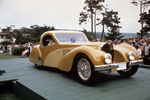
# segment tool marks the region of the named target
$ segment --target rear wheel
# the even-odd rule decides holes
[[[40,68],[42,65],[42,60],[39,56],[38,59],[38,63],[36,64],[35,65],[36,68]]]
[[[132,65],[132,66],[128,64],[127,65],[127,69],[126,70],[122,70],[118,71],[119,74],[124,77],[129,77],[133,75],[137,72],[139,66],[137,65]]]
[[[83,54],[79,54],[81,55],[77,55],[76,59],[75,57],[74,66],[74,72],[76,76],[81,83],[88,84],[92,83],[92,82],[94,78],[94,69],[93,71],[94,67],[92,63],[89,58],[85,55]]]

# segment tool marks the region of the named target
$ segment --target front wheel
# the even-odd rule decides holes
[[[93,65],[89,58],[85,55],[83,54],[78,55],[75,59],[74,68],[74,72],[80,82],[84,84],[89,84],[93,81],[94,77],[94,73],[95,74],[93,69],[94,69]]]
[[[137,65],[131,65],[127,64],[127,69],[126,70],[122,70],[118,71],[119,74],[124,77],[129,77],[133,75],[137,72],[139,66]]]

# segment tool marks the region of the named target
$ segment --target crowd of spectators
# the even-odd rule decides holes
[[[149,65],[150,63],[150,37],[146,38],[148,39],[142,39],[134,38],[136,39],[132,38],[131,38],[129,42],[132,43],[130,45],[134,46],[136,49],[141,59],[143,59],[144,63]]]
[[[109,40],[108,41],[107,43],[110,45],[111,44],[115,45],[119,44],[126,43],[130,45],[131,45],[136,48],[137,51],[140,58],[141,59],[143,59],[144,63],[145,64],[149,64],[150,66],[150,37],[146,39],[143,39],[133,38],[132,37],[130,38],[126,41],[122,39],[119,40],[117,39],[113,41]],[[25,44],[15,44],[4,46],[0,45],[0,53],[7,52],[11,55],[12,55],[12,52],[14,48],[20,47],[24,47],[25,49],[21,54],[21,56],[29,56],[29,54],[34,46],[40,43],[33,43],[29,42]]]
[[[31,52],[33,47],[38,44],[40,43],[36,43],[28,42],[29,43],[21,44],[16,44],[4,45],[0,45],[0,53],[9,53],[9,55],[12,55],[13,54],[13,50],[16,48],[24,48],[21,54],[21,56],[29,56],[30,52]]]
[[[132,38],[132,37],[127,40],[129,41],[126,41],[122,39],[118,40],[117,39],[113,41],[112,40],[112,44],[117,45],[117,44],[126,43],[130,45],[131,45],[136,48],[137,51],[140,58],[141,59],[143,59],[143,63],[146,64],[150,65],[150,37],[146,38],[148,39],[144,39]],[[108,41],[109,43],[110,45],[110,40]]]

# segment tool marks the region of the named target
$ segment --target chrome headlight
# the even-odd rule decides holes
[[[129,58],[131,61],[135,59],[136,54],[132,51],[131,51],[129,53],[128,52]]]
[[[111,54],[107,53],[104,55],[105,61],[106,64],[110,64],[112,62],[112,58]]]

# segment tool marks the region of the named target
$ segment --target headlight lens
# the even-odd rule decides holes
[[[111,54],[107,53],[104,55],[105,61],[106,64],[110,64],[112,62],[112,58]]]
[[[134,60],[136,55],[135,54],[133,51],[131,51],[128,53],[129,57],[129,58],[131,61]]]

